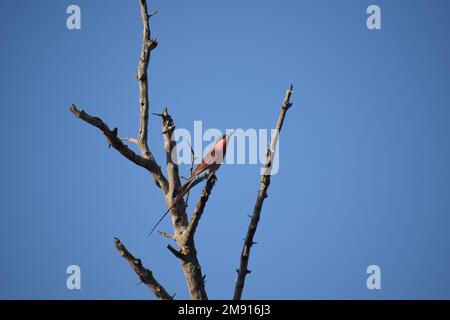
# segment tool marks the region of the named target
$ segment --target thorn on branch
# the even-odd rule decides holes
[[[290,108],[292,107],[292,101],[291,103],[290,98],[293,92],[293,84],[291,84],[289,88],[286,92],[286,94],[282,107],[282,109],[285,109],[286,111]]]
[[[247,269],[246,269],[245,273],[248,274],[252,273],[251,272],[251,270]],[[237,274],[240,274],[240,269],[237,269],[235,270]]]
[[[151,40],[147,42],[148,49],[151,51],[152,50],[156,48],[158,44],[158,42],[157,38],[153,38],[155,39],[149,39]]]

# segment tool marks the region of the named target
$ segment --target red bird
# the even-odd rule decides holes
[[[210,177],[213,173],[219,169],[225,157],[228,142],[233,133],[227,134],[229,135],[224,134],[220,139],[208,153],[204,157],[199,165],[193,171],[191,176],[185,183],[178,191],[174,196],[175,198],[172,205],[164,214],[150,232],[149,237],[159,224],[169,212],[186,194],[191,188],[199,183],[204,180]]]

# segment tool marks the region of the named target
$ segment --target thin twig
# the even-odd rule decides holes
[[[176,239],[173,237],[175,236],[171,234],[166,232],[160,231],[158,231],[158,233],[165,237],[173,240]]]
[[[126,137],[122,137],[124,138],[120,138],[120,140],[129,142],[131,143],[138,144],[138,140],[136,138]]]
[[[240,267],[236,270],[238,274],[233,299],[236,300],[241,300],[242,292],[244,287],[246,275],[251,272],[248,268],[249,257],[251,248],[255,243],[253,240],[257,229],[264,200],[267,198],[267,191],[270,184],[272,163],[276,148],[279,134],[282,128],[285,116],[288,110],[292,105],[290,100],[293,90],[292,84],[286,92],[285,98],[282,105],[275,131],[272,137],[270,146],[267,152],[264,169],[256,202],[245,239],[240,259]]]

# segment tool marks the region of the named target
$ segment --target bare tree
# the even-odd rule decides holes
[[[119,137],[117,128],[112,129],[99,117],[92,116],[72,104],[70,111],[78,118],[99,129],[107,139],[108,144],[133,163],[145,169],[152,177],[157,187],[161,189],[167,208],[171,208],[170,213],[174,233],[159,232],[164,236],[171,239],[177,244],[178,249],[169,244],[167,248],[179,261],[183,270],[191,299],[200,300],[208,299],[201,267],[197,255],[194,236],[206,205],[217,179],[214,174],[209,177],[194,210],[190,220],[187,214],[187,204],[183,199],[174,205],[174,195],[181,185],[178,164],[172,158],[172,154],[176,154],[176,145],[173,135],[175,124],[166,107],[160,115],[162,122],[162,131],[166,161],[166,178],[149,148],[148,139],[149,106],[148,85],[148,68],[151,52],[158,46],[157,38],[151,38],[150,25],[150,18],[155,15],[156,11],[149,14],[146,0],[139,0],[143,30],[143,39],[137,77],[139,83],[140,105],[140,124],[137,138],[127,137]],[[263,202],[266,197],[270,181],[271,162],[275,153],[276,143],[287,111],[291,106],[290,98],[292,93],[292,84],[286,93],[277,124],[278,133],[274,133],[267,155],[265,166],[266,170],[262,176],[260,189],[243,248],[234,297],[234,299],[241,299],[245,278],[250,271],[247,269],[250,250],[259,220]],[[134,257],[120,240],[115,238],[115,246],[122,257],[126,259],[141,281],[149,287],[158,299],[169,300],[173,298],[166,290],[154,277],[152,272],[143,266],[140,259]],[[125,142],[133,144],[139,149],[140,155],[132,150]]]

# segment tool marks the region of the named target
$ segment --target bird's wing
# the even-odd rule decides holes
[[[191,187],[192,184],[195,179],[196,175],[193,175],[179,188],[174,201],[173,203],[175,204],[176,203],[184,196]]]
[[[194,170],[190,179],[189,180],[194,177],[200,174],[206,170],[209,166],[209,164],[202,160],[202,161]]]

